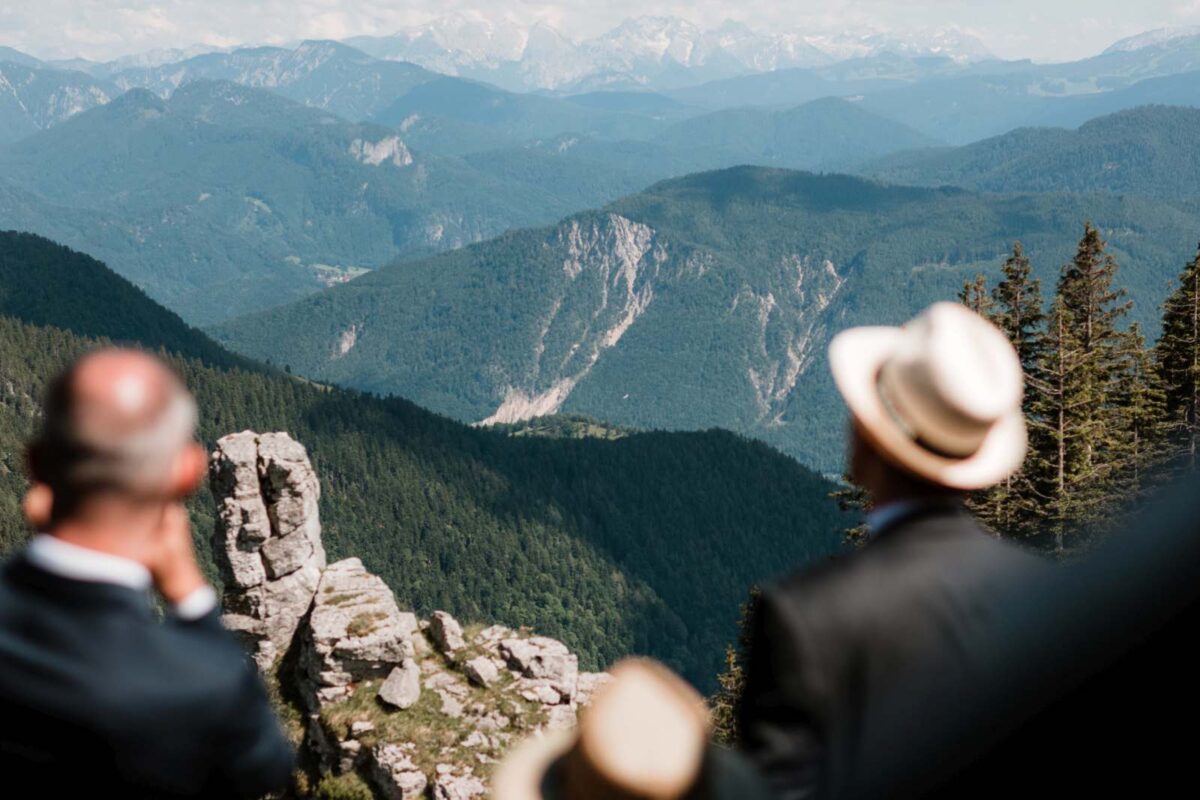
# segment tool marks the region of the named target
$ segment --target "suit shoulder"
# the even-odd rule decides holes
[[[866,551],[855,551],[808,564],[796,569],[764,587],[758,609],[759,613],[782,615],[793,621],[811,618],[822,613],[816,609],[828,609],[837,604],[835,599],[858,583],[856,576],[864,567],[862,561]]]
[[[233,635],[216,623],[212,627],[201,622],[181,623],[172,619],[157,626],[151,638],[149,656],[164,670],[163,674],[171,675],[175,684],[179,689],[177,696],[194,699],[229,697],[245,692],[249,681],[259,675],[251,658]]]

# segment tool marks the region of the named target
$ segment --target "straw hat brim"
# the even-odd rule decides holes
[[[849,329],[835,336],[829,347],[829,361],[835,383],[849,409],[873,444],[886,457],[919,476],[943,486],[964,490],[982,489],[1000,483],[1021,467],[1027,449],[1027,432],[1023,412],[1019,407],[995,423],[976,452],[969,457],[958,459],[944,457],[929,451],[911,439],[888,412],[879,396],[876,384],[877,375],[900,339],[901,328],[869,326]]]
[[[545,774],[552,764],[571,749],[577,739],[577,731],[573,729],[548,732],[522,742],[506,755],[493,777],[491,796],[494,800],[543,800],[542,783]]]

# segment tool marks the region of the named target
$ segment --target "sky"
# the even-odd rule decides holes
[[[700,0],[688,3],[647,0],[541,0],[305,0],[0,0],[0,43],[43,58],[83,57],[99,61],[153,49],[202,45],[227,47],[245,44],[279,44],[309,38],[343,38],[356,35],[386,35],[448,13],[476,12],[524,23],[545,21],[574,38],[593,37],[629,17],[651,14],[681,16],[705,27],[733,18],[755,27],[785,27],[820,33],[868,29],[901,32],[954,25],[978,36],[998,56],[1060,62],[1094,55],[1118,39],[1152,29],[1200,24],[1200,0],[792,0]]]

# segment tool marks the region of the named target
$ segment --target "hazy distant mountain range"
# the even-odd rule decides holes
[[[498,135],[514,142],[563,132],[617,139],[646,138],[658,130],[655,122],[674,121],[703,111],[757,105],[787,107],[830,96],[845,97],[941,141],[964,143],[1026,125],[1078,125],[1090,117],[1150,102],[1185,104],[1200,103],[1200,33],[1188,29],[1155,32],[1120,42],[1098,56],[1071,63],[1047,65],[994,59],[978,41],[954,28],[899,37],[875,33],[832,36],[780,31],[760,33],[733,22],[709,31],[677,18],[636,18],[593,40],[574,43],[544,25],[525,30],[475,17],[453,17],[388,37],[350,39],[347,44],[308,41],[290,47],[251,47],[219,52],[157,51],[100,64],[80,60],[45,62],[8,48],[0,48],[0,144],[28,135],[133,88],[146,88],[164,97],[188,81],[220,79],[269,90],[356,122],[370,120],[394,126],[444,116],[475,127],[477,140]],[[552,88],[556,98],[527,93]]]
[[[550,89],[576,91],[606,87],[645,86],[664,89],[746,73],[823,65],[848,58],[873,56],[888,52],[911,57],[936,56],[966,62],[993,57],[979,39],[953,27],[903,37],[876,32],[815,35],[798,31],[760,31],[733,20],[709,30],[677,17],[646,17],[631,19],[595,38],[576,42],[543,22],[527,28],[477,15],[447,17],[386,37],[356,37],[346,42],[380,58],[410,61],[443,73],[477,78],[516,90]]]

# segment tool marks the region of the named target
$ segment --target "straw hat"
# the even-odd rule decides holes
[[[578,729],[554,732],[525,741],[510,753],[494,775],[492,797],[496,800],[558,800],[562,798],[642,798],[668,800],[693,795],[709,763],[709,718],[701,695],[659,662],[635,657],[621,661],[609,671],[615,679],[598,690],[590,706],[583,711]],[[731,796],[754,797],[755,791],[736,792]]]
[[[937,302],[902,327],[864,327],[849,329],[833,337],[828,353],[835,383],[864,433],[883,455],[918,476],[947,487],[965,490],[986,488],[1004,480],[1021,466],[1026,450],[1027,434],[1022,410],[1023,376],[1017,352],[1002,331],[979,315],[958,303]]]

